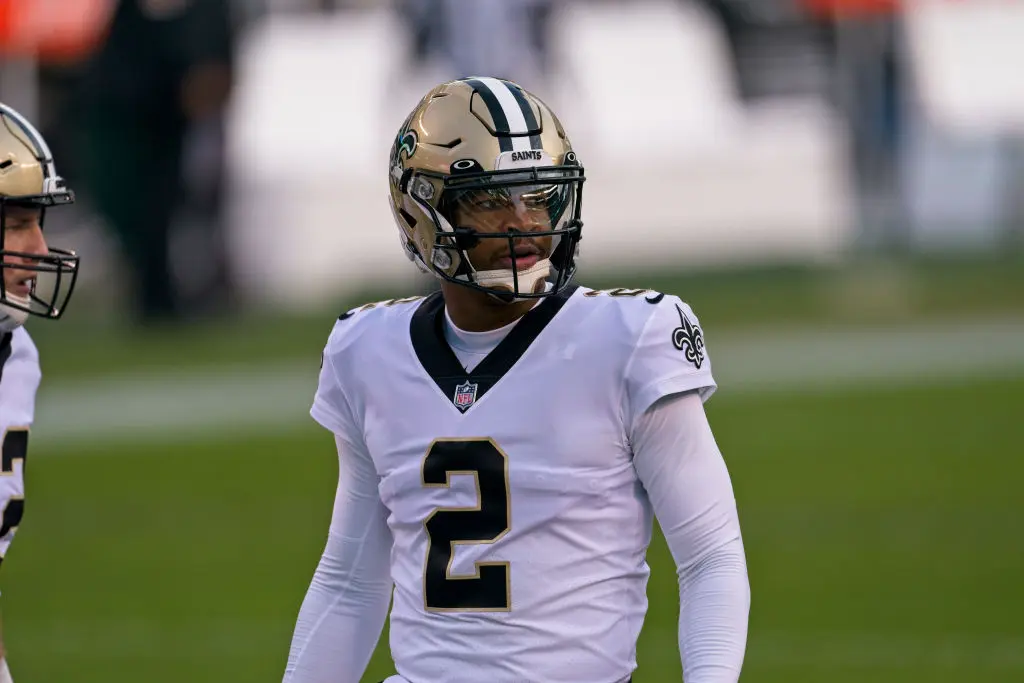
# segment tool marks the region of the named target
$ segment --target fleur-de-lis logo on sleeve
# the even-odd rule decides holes
[[[686,359],[699,369],[705,359],[705,346],[702,332],[699,326],[692,323],[677,303],[676,307],[680,317],[681,325],[672,331],[672,342],[675,348],[683,352]]]

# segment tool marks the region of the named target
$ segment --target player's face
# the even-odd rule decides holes
[[[47,256],[48,248],[41,227],[41,210],[23,207],[7,206],[4,213],[4,251],[22,252],[23,255],[4,254],[3,263],[14,265],[2,269],[5,288],[8,294],[22,298],[27,297],[31,291],[36,272],[30,269],[17,268],[18,265],[35,266],[40,262],[32,256]]]
[[[456,211],[456,219],[459,227],[469,228],[481,234],[534,233],[552,230],[552,201],[561,197],[561,188],[554,186],[543,187],[527,186],[475,191],[459,201]],[[552,235],[534,237],[522,236],[511,239],[482,238],[467,252],[470,260],[476,270],[511,270],[514,264],[517,271],[525,271],[541,260],[550,256],[552,245]]]

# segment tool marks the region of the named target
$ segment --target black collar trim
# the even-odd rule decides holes
[[[410,328],[412,344],[421,365],[456,408],[464,412],[474,405],[513,367],[577,289],[577,285],[571,285],[556,295],[546,298],[523,317],[508,335],[468,374],[448,344],[444,334],[444,300],[441,292],[436,292],[422,302],[412,317]]]

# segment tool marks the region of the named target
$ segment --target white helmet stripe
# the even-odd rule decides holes
[[[508,123],[509,132],[513,135],[512,140],[513,151],[525,151],[531,149],[530,139],[526,134],[530,132],[520,103],[505,83],[497,79],[489,77],[480,77],[475,79],[489,89],[499,103]]]

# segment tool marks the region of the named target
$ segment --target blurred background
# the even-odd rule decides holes
[[[597,287],[648,287],[682,296],[699,314],[720,389],[707,408],[737,488],[754,601],[744,682],[1024,682],[1024,541],[1024,78],[1024,4],[993,0],[435,0],[5,0],[0,1],[0,98],[38,123],[79,202],[47,217],[49,240],[82,253],[80,286],[63,321],[30,323],[44,370],[28,471],[29,510],[2,573],[4,633],[15,681],[280,681],[295,617],[326,537],[337,471],[332,439],[308,418],[322,348],[337,315],[355,304],[433,289],[402,256],[385,199],[388,149],[403,118],[429,88],[445,79],[484,74],[516,79],[558,111],[587,170],[580,282]],[[652,547],[651,609],[640,644],[638,682],[679,681],[675,574],[660,536]],[[392,670],[384,645],[364,680],[377,681]]]

